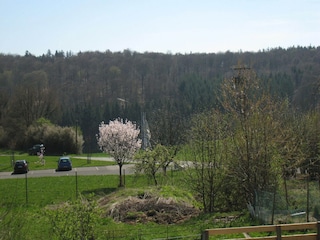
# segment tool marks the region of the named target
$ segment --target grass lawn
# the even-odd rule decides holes
[[[143,175],[136,176],[132,175],[126,176],[126,187],[123,189],[118,189],[119,175],[95,176],[80,176],[72,175],[70,176],[53,177],[4,179],[0,179],[0,190],[1,194],[0,203],[0,238],[4,234],[10,235],[10,239],[54,239],[52,236],[52,226],[49,219],[45,216],[45,211],[48,207],[57,206],[68,201],[74,201],[81,195],[89,199],[93,199],[97,200],[103,197],[112,194],[117,194],[125,196],[134,196],[135,192],[147,191],[152,185],[152,181]],[[105,213],[96,227],[96,239],[150,239],[174,237],[179,236],[184,239],[199,239],[199,234],[206,228],[226,227],[247,226],[259,224],[251,219],[247,213],[240,215],[237,213],[218,213],[202,215],[179,224],[166,224],[144,223],[128,224],[115,222]],[[181,197],[188,194],[187,186],[183,185],[183,171],[172,171],[164,178],[159,177],[159,186],[154,189],[162,189],[163,196],[170,196]],[[301,189],[305,182],[290,181],[290,189]],[[241,216],[230,222],[220,221],[216,221],[216,219],[222,219],[226,216],[235,216],[237,215]],[[310,185],[312,192],[318,190],[316,182],[312,182]],[[6,233],[6,229],[17,230],[17,235],[11,236],[14,231]],[[305,197],[305,193],[301,193],[301,198]],[[221,239],[220,235],[217,239]]]
[[[0,190],[1,194],[0,203],[0,219],[2,216],[2,221],[0,221],[0,235],[8,229],[12,230],[9,235],[16,231],[15,235],[7,239],[54,239],[51,234],[52,228],[50,221],[45,214],[45,209],[51,206],[58,206],[67,201],[73,201],[80,195],[90,199],[98,199],[113,193],[117,193],[120,195],[129,196],[137,191],[146,191],[152,182],[143,175],[138,176],[132,175],[126,176],[126,189],[118,189],[119,175],[109,175],[107,176],[67,176],[55,177],[4,179],[0,179]],[[193,219],[181,224],[170,224],[170,225],[150,223],[142,224],[127,224],[114,222],[110,217],[104,217],[99,220],[99,225],[96,226],[96,239],[146,239],[165,238],[171,236],[191,236],[183,239],[194,239],[203,229],[213,227],[212,215],[204,215],[197,219]],[[182,172],[173,172],[167,177],[159,180],[162,186],[166,186],[164,194],[168,196],[172,195],[183,196],[184,188],[180,181],[183,176]],[[245,223],[249,225],[247,216],[239,220],[238,225]]]
[[[119,175],[93,176],[83,176],[71,175],[66,176],[33,178],[20,178],[0,179],[0,239],[22,239],[26,240],[37,239],[55,239],[52,234],[52,226],[46,214],[46,209],[59,206],[64,203],[74,201],[81,196],[93,200],[98,200],[103,197],[118,194],[127,197],[146,191],[154,183],[144,175],[125,175],[125,189],[118,188]],[[251,220],[246,210],[245,214],[233,213],[225,213],[225,216],[239,216],[233,221],[216,221],[224,218],[222,213],[204,214],[179,224],[169,224],[143,223],[128,224],[116,222],[108,216],[106,211],[96,227],[96,239],[164,239],[178,236],[182,239],[199,239],[199,235],[205,228],[230,227],[256,225],[256,221]],[[169,171],[166,177],[159,175],[158,181],[159,186],[152,189],[161,190],[164,197],[181,197],[190,195],[184,180],[185,176],[183,171]],[[31,170],[40,169],[54,169],[57,165],[58,156],[45,156],[46,162],[45,166],[40,165],[38,157],[25,154],[14,154],[14,160],[25,159],[29,162]],[[288,182],[290,196],[302,196],[295,201],[297,208],[305,205],[306,193],[306,181],[293,180]],[[91,166],[103,166],[116,163],[115,162],[97,161],[77,158],[77,156],[70,155],[74,167]],[[12,171],[11,160],[13,155],[1,153],[0,158],[0,171]],[[310,182],[310,203],[318,199],[319,189],[317,182]],[[91,157],[105,157],[105,154],[92,154]],[[86,154],[80,157],[87,157]]]

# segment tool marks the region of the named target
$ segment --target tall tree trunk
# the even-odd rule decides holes
[[[117,187],[124,187],[123,183],[122,174],[122,168],[123,164],[122,163],[118,163],[119,169],[119,186]]]

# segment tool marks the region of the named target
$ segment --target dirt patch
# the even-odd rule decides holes
[[[189,219],[194,216],[199,216],[200,210],[183,201],[178,201],[173,198],[168,198],[147,196],[142,198],[140,197],[128,197],[122,201],[118,201],[110,206],[107,210],[108,215],[112,217],[116,221],[128,223],[139,223],[154,222],[160,224],[167,224],[180,223]],[[107,199],[101,199],[99,204],[103,204]]]

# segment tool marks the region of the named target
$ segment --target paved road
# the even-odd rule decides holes
[[[105,161],[109,161],[113,162],[115,161],[114,158],[110,157],[90,157],[91,160]],[[88,157],[76,156],[72,158],[81,159],[88,159]]]
[[[118,175],[119,173],[119,169],[118,165],[114,165],[110,166],[88,167],[73,168],[71,171],[56,171],[55,169],[43,170],[30,170],[27,174],[27,178],[34,177],[46,177],[65,176],[69,176],[77,174],[78,175]],[[12,172],[0,172],[0,179],[11,178],[24,178],[26,174],[12,174]],[[123,165],[122,169],[125,173],[126,174],[133,174],[134,172],[134,164],[127,164]]]
[[[118,175],[119,173],[119,169],[118,165],[113,165],[109,166],[89,167],[84,167],[74,168],[70,171],[56,171],[55,169],[43,170],[30,170],[27,175],[28,179],[30,177],[46,177],[65,176],[69,176],[77,174],[78,175],[88,175],[86,176],[95,175]],[[11,178],[24,178],[26,174],[12,174],[12,172],[0,172],[0,179]],[[125,164],[122,168],[125,174],[133,174],[134,172],[134,164]],[[114,161],[114,159],[110,157],[92,157],[89,159],[93,160],[108,161]],[[82,157],[76,156],[78,157],[73,157],[76,158],[83,159],[87,159],[87,157]]]

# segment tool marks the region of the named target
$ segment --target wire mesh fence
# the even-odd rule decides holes
[[[13,176],[9,179],[3,180],[6,182],[0,186],[0,190],[7,193],[1,196],[1,203],[5,205],[10,205],[14,204],[21,205],[30,205],[45,206],[49,204],[53,204],[66,201],[73,201],[81,194],[89,194],[91,189],[94,193],[111,191],[115,188],[112,183],[106,180],[106,176],[95,176],[90,178],[87,176],[78,176],[76,172],[72,172],[67,176],[61,176],[52,178],[48,177],[36,178],[31,178],[26,174]],[[116,179],[116,176],[112,177]]]
[[[320,185],[318,180],[311,181],[306,177],[298,179],[291,179],[284,183],[282,187],[272,192],[262,191],[256,191],[255,202],[252,207],[248,206],[251,211],[263,224],[272,224],[301,222],[316,221],[320,220]],[[89,177],[83,176],[79,176],[75,173],[67,177],[45,178],[38,179],[32,178],[28,178],[27,174],[22,178],[11,179],[11,181],[6,181],[5,185],[0,186],[0,190],[6,193],[5,188],[15,189],[8,194],[1,196],[3,205],[10,204],[25,204],[29,205],[34,204],[42,206],[58,203],[62,201],[77,199],[78,194],[84,194],[91,192],[106,194],[114,190],[119,176],[114,176],[115,182],[106,181],[104,176]],[[153,232],[151,228],[147,231],[138,228],[131,231],[124,229],[113,228],[104,232],[105,239],[196,239],[200,239],[201,228],[195,228],[190,235],[190,231],[185,231],[169,225],[164,229],[155,228]],[[188,235],[184,234],[188,232]]]
[[[289,180],[284,187],[273,192],[261,191],[256,191],[255,202],[254,207],[251,207],[251,212],[264,224],[294,223],[299,222],[303,222],[316,221],[320,220],[320,203],[319,199],[320,195],[320,190],[319,181],[311,181],[307,178],[302,179]]]
[[[89,195],[93,193],[102,196],[115,191],[118,180],[118,176],[82,176],[72,172],[68,176],[64,176],[52,178],[42,177],[44,178],[33,178],[28,176],[28,174],[20,175],[15,175],[0,185],[0,191],[8,193],[1,196],[1,204],[8,207],[19,206],[30,206],[31,208],[34,206],[46,207],[50,206],[55,207],[66,201],[74,201],[81,195]],[[116,240],[125,239],[189,239],[199,239],[204,226],[183,226],[172,224],[155,224],[155,226],[141,227],[138,225],[132,225],[132,228],[122,227],[116,224],[111,224],[111,226],[106,226],[108,230],[103,230],[103,239],[112,239]],[[134,178],[126,182],[131,185],[141,180]],[[6,189],[12,189],[8,192]]]

